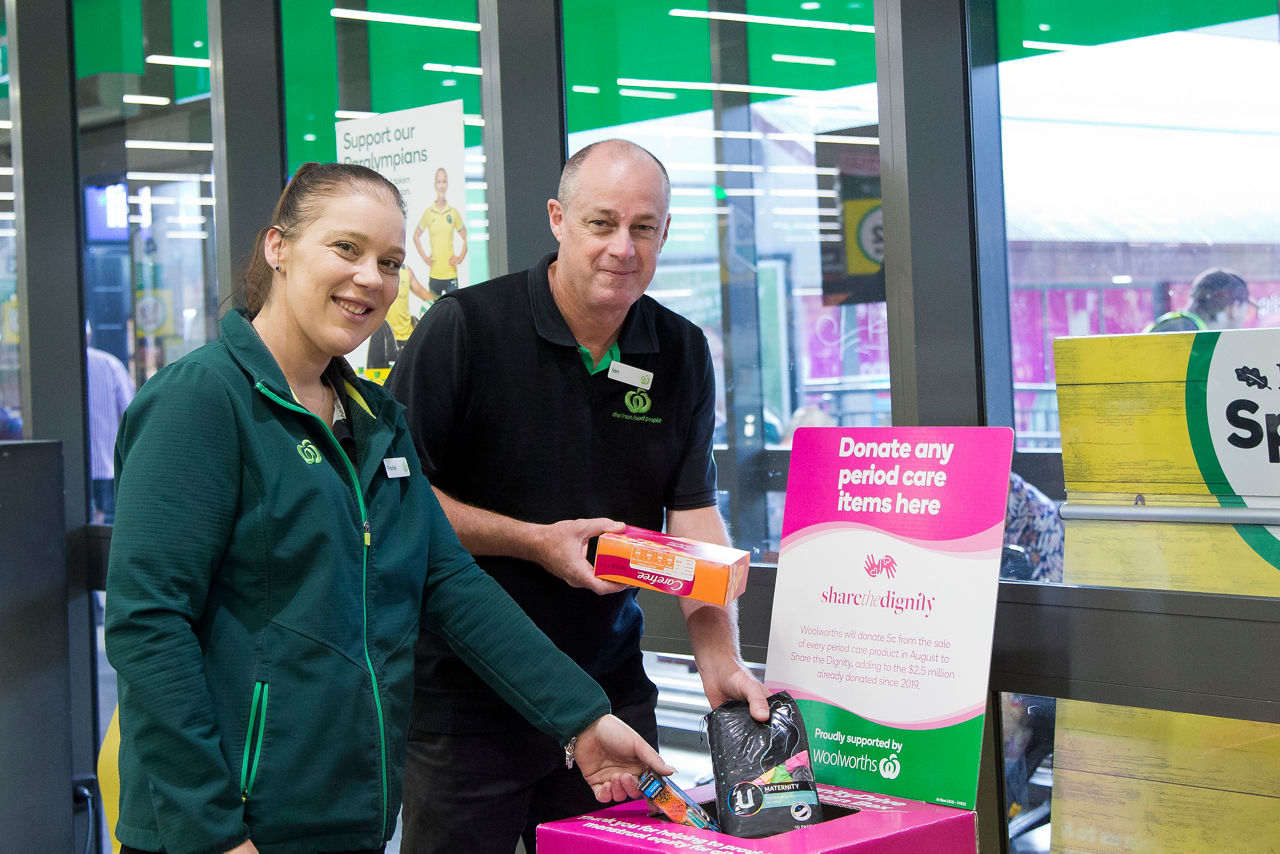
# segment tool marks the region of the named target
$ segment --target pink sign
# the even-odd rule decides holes
[[[1013,436],[1012,429],[999,427],[825,428],[798,429],[793,445],[766,667],[766,684],[773,690],[788,689],[800,704],[810,736],[810,753],[817,781],[951,806],[974,807]]]
[[[794,436],[782,540],[814,526],[847,523],[858,524],[908,538],[935,541],[953,541],[984,532],[1003,522],[1004,494],[1007,487],[1007,465],[1012,449],[1012,431],[989,428],[800,428]],[[993,465],[1006,467],[997,478],[990,475]]]

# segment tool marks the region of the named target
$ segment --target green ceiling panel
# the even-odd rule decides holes
[[[335,112],[339,107],[335,20],[329,13],[332,3],[328,0],[280,0],[286,147],[286,157],[290,175],[304,162],[329,162],[336,159]]]
[[[205,59],[209,58],[207,5],[206,0],[171,0],[171,12],[173,51],[175,56]],[[175,66],[173,70],[174,80],[174,99],[180,101],[208,95],[210,88],[210,71],[206,68]]]
[[[762,23],[747,24],[747,43],[750,67],[751,85],[813,90],[829,90],[873,82],[876,78],[874,34],[860,31],[822,29]],[[747,13],[756,16],[838,25],[873,26],[871,2],[824,2],[816,9],[803,9],[800,0],[753,0],[747,4]],[[834,60],[835,64],[828,66],[773,60],[774,55]],[[778,96],[757,95],[752,100],[764,100]]]
[[[569,131],[574,131],[702,111],[711,108],[710,92],[669,87],[631,87],[617,83],[620,78],[711,84],[711,23],[705,18],[671,15],[672,8],[706,14],[708,3],[645,0],[624,6],[603,0],[564,0],[564,40]],[[829,90],[875,81],[874,34],[849,29],[849,25],[872,26],[872,2],[824,2],[816,9],[803,9],[801,0],[753,0],[745,5],[746,15],[782,20],[729,22],[718,25],[745,35],[750,79],[741,82],[756,86],[800,90]],[[774,54],[830,60],[834,64],[824,65],[774,60]],[[618,93],[627,88],[674,94],[674,98],[656,99]],[[781,97],[785,94],[753,93],[754,102]],[[787,25],[788,21],[817,23],[817,27]],[[574,91],[574,87],[594,87],[600,92]]]
[[[618,95],[618,78],[708,83],[711,78],[709,27],[706,20],[669,16],[672,5],[706,12],[707,2],[660,2],[640,0],[621,6],[609,0],[562,0],[568,128],[571,132],[711,109],[710,92],[668,89],[676,98],[667,100]],[[597,87],[598,93],[572,91],[574,86]]]
[[[1162,33],[1179,31],[1276,14],[1277,0],[1128,0],[1122,3],[1106,0],[1001,0],[997,6],[997,21],[999,57],[1001,61],[1041,54],[1044,50],[1024,46],[1024,40],[1074,45],[1098,45]]]
[[[73,0],[73,21],[75,68],[77,78],[85,78],[102,73],[129,73],[141,75],[145,70],[143,46],[143,21],[141,0]]]
[[[368,26],[371,110],[381,113],[462,99],[464,114],[481,115],[480,77],[474,74],[423,70],[424,63],[476,68],[480,67],[479,32],[371,22]],[[416,0],[379,0],[368,4],[370,11],[399,14],[426,15],[434,18],[471,23],[479,21],[476,0],[436,0],[428,5]],[[464,144],[471,146],[480,144],[480,128],[467,126]]]

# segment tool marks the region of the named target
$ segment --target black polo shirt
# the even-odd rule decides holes
[[[552,298],[547,276],[552,254],[533,268],[451,293],[437,301],[413,332],[386,384],[404,405],[424,470],[433,483],[459,501],[529,522],[550,523],[567,519],[607,517],[650,529],[662,529],[667,512],[715,505],[715,468],[711,452],[715,397],[713,369],[706,337],[696,326],[645,295],[631,308],[618,337],[619,362],[654,375],[647,392],[585,367],[574,338]],[[616,706],[642,699],[653,690],[638,663],[643,621],[633,590],[605,596],[570,587],[537,565],[507,557],[476,556],[479,564],[492,575],[556,644],[601,683]],[[415,728],[431,731],[472,731],[524,725],[436,636],[424,631],[418,649]]]

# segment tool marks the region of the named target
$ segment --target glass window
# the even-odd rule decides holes
[[[429,4],[429,17],[423,15],[424,5],[416,0],[385,0],[376,4],[355,3],[317,4],[303,0],[281,0],[281,16],[286,146],[290,173],[307,161],[329,162],[337,159],[335,121],[458,100],[463,104],[466,149],[465,176],[469,276],[470,284],[489,279],[485,159],[481,149],[483,124],[480,89],[482,73],[479,51],[478,9],[475,0],[451,0]]]
[[[1187,309],[1195,276],[1208,268],[1225,267],[1244,277],[1256,309],[1229,321],[1234,326],[1280,326],[1280,178],[1273,164],[1280,142],[1280,103],[1273,87],[1258,84],[1280,71],[1276,7],[1267,0],[1146,0],[1118,5],[1098,2],[1065,4],[1044,0],[1000,0],[997,7],[1000,61],[1000,100],[1008,244],[1016,423],[1019,450],[1059,447],[1052,340],[1063,335],[1140,333],[1163,313]]]
[[[1266,852],[1280,836],[1280,781],[1274,770],[1280,762],[1280,728],[1272,724],[1017,694],[1001,694],[1004,759],[1004,798],[1011,853],[1067,851],[1095,854],[1119,852],[1160,852],[1164,854],[1211,851]]]
[[[16,269],[16,234],[17,226],[14,202],[12,147],[12,123],[10,111],[8,50],[0,50],[0,119],[0,440],[22,439],[22,402],[20,398],[19,326]],[[4,11],[0,8],[0,36],[7,33],[4,23]]]
[[[1234,500],[1205,470],[1192,437],[1162,457],[1154,450],[1184,426],[1158,427],[1153,420],[1159,405],[1138,386],[1139,365],[1178,361],[1178,354],[1153,354],[1148,337],[1141,353],[1087,356],[1055,353],[1055,340],[1070,336],[1109,336],[1201,326],[1207,329],[1280,326],[1280,174],[1273,163],[1280,144],[1280,97],[1259,82],[1280,73],[1280,28],[1274,4],[1262,0],[1148,0],[1127,4],[1064,4],[1038,0],[999,0],[997,19],[1015,414],[1018,451],[1062,450],[1069,513],[1092,512],[1086,505],[1161,505],[1224,508]],[[1068,516],[1064,572],[1034,580],[1280,596],[1274,529],[1231,522],[1217,526],[1162,521],[1139,524]],[[1141,396],[1146,408],[1121,411]],[[1182,384],[1191,374],[1166,378]]]
[[[118,3],[75,3],[73,19],[83,225],[81,238],[86,331],[88,336],[88,407],[92,517],[97,523],[113,520],[112,451],[119,417],[136,387],[164,366],[216,336],[217,300],[215,261],[209,55],[206,7],[202,0],[173,0],[146,4],[135,0]]]
[[[730,488],[728,513],[738,546],[776,552],[781,517],[746,472],[748,457],[765,448],[785,447],[795,426],[810,424],[886,425],[890,414],[872,3],[815,4],[754,0],[739,14],[648,1],[623,7],[594,0],[565,0],[563,7],[567,116],[570,152],[604,137],[626,137],[648,148],[666,165],[672,181],[671,234],[649,294],[701,326],[708,337],[718,370],[717,442],[721,447],[721,486]]]

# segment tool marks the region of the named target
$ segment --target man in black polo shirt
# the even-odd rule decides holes
[[[667,235],[670,188],[665,169],[649,152],[629,142],[613,139],[589,146],[569,160],[547,214],[560,249],[533,268],[452,293],[435,303],[406,345],[387,385],[404,404],[422,464],[462,542],[555,643],[604,686],[616,713],[656,745],[656,688],[643,672],[639,645],[644,623],[632,588],[596,579],[586,557],[588,539],[630,524],[715,543],[730,542],[716,505],[711,444],[715,391],[707,339],[697,327],[644,295]],[[510,853],[521,835],[532,852],[537,823],[594,810],[592,791],[566,765],[566,747],[533,730],[463,665],[440,639],[424,631],[417,649],[417,678],[402,818],[405,854],[467,850]],[[747,698],[757,719],[767,720],[766,693],[739,658],[735,610],[681,600],[704,689],[713,707],[728,698]]]

